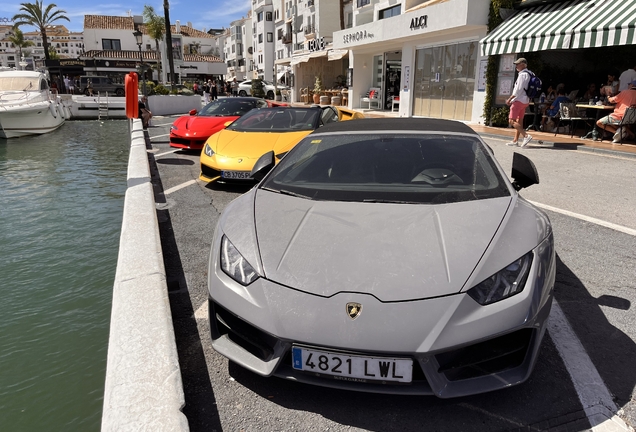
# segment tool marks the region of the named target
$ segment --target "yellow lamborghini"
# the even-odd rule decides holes
[[[328,123],[363,118],[363,114],[349,109],[331,106],[313,106],[311,107],[280,107],[253,109],[220,131],[211,136],[205,143],[200,159],[201,170],[199,178],[207,182],[216,180],[227,181],[251,181],[250,174],[256,161],[264,154],[273,150],[278,161],[303,138],[314,130]]]

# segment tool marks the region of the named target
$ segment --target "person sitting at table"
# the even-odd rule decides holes
[[[598,96],[598,94],[596,90],[596,86],[594,83],[590,83],[587,87],[586,91],[583,96],[583,102],[587,102],[591,100],[595,100],[593,99]]]
[[[602,84],[600,91],[601,96],[605,96],[608,97],[616,95],[618,92],[619,84],[618,77],[618,73],[612,70],[608,75],[608,79],[606,84]]]
[[[608,98],[608,102],[616,104],[612,113],[602,118],[597,121],[597,127],[613,134],[613,143],[617,143],[621,142],[620,132],[618,131],[618,127],[627,109],[631,106],[636,104],[636,80],[634,80],[628,85],[628,89],[621,92],[618,95]],[[625,128],[627,136],[632,132]]]
[[[550,119],[550,120],[559,115],[560,103],[565,102],[570,102],[570,100],[565,94],[564,87],[559,87],[556,97],[549,107],[546,104],[546,108],[543,114],[541,123],[540,130],[544,130],[545,123]]]

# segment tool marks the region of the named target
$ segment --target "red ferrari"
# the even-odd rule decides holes
[[[214,100],[198,111],[192,109],[188,115],[182,116],[175,120],[170,129],[170,146],[178,148],[196,150],[202,149],[207,139],[212,135],[225,127],[228,122],[232,122],[254,108],[282,106],[286,104],[254,97],[235,97]]]

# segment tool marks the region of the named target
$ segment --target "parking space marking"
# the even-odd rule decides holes
[[[157,127],[164,126],[172,125],[174,123],[167,123],[165,124],[153,124],[153,127]]]
[[[157,138],[168,136],[171,134],[163,134],[161,135],[151,136],[150,138],[151,140]]]
[[[528,200],[529,202],[538,207],[558,213],[602,226],[621,232],[634,236],[636,236],[636,229],[626,227],[616,224],[588,216],[579,214],[555,207],[540,203]]]
[[[580,341],[574,332],[558,303],[554,299],[548,323],[548,331],[565,365],[593,431],[628,431],[631,429],[617,416],[618,408],[614,402],[610,393],[597,370]]]
[[[193,180],[188,181],[179,185],[173,187],[163,191],[164,195],[168,195],[179,190],[196,183],[198,181],[193,179]]]
[[[158,154],[155,155],[155,158],[160,157],[166,155],[172,154],[178,151],[178,149],[175,149],[170,151]]]

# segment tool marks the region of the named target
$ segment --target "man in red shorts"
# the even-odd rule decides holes
[[[513,142],[505,143],[509,146],[517,146],[524,147],[532,140],[532,136],[525,131],[523,127],[523,121],[526,109],[530,101],[526,93],[531,76],[527,68],[527,60],[524,58],[519,58],[514,62],[518,75],[513,88],[512,93],[505,103],[510,106],[509,123],[515,130]],[[521,135],[522,138],[521,145],[518,141]]]

